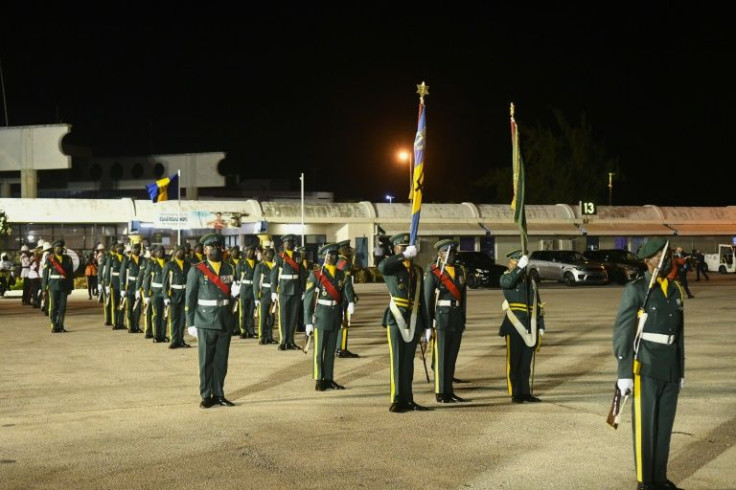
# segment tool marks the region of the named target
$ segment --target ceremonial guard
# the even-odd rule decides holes
[[[53,333],[65,332],[64,323],[68,296],[74,288],[74,272],[72,259],[64,253],[65,241],[58,240],[53,243],[53,253],[48,255],[43,265],[42,282],[42,290],[47,296],[48,311]]]
[[[409,244],[409,233],[395,235],[390,239],[394,247],[394,255],[384,259],[379,263],[378,268],[382,275],[391,297],[389,305],[384,314],[382,325],[387,328],[387,334],[390,356],[390,411],[399,413],[414,410],[429,410],[429,408],[416,404],[413,399],[412,385],[414,372],[414,359],[418,341],[427,326],[426,310],[422,305],[423,299],[423,269],[412,262],[417,253],[416,247]]]
[[[253,278],[257,264],[255,257],[255,245],[247,245],[244,247],[245,257],[239,261],[236,267],[237,287],[237,291],[239,303],[239,312],[238,319],[240,338],[259,338],[255,331],[255,319],[254,317],[256,301],[254,294]]]
[[[142,276],[146,266],[146,261],[141,255],[141,243],[134,243],[130,248],[130,253],[123,259],[120,271],[120,277],[121,285],[120,298],[122,303],[125,317],[125,325],[129,333],[141,333],[139,325],[141,315],[140,300],[141,296],[140,291],[142,281],[138,279]],[[147,337],[150,325],[146,324]]]
[[[192,265],[195,265],[203,260],[204,260],[204,256],[203,245],[200,243],[198,243],[194,246],[192,255],[191,260]]]
[[[169,339],[166,334],[166,324],[164,316],[164,299],[163,284],[165,260],[165,248],[160,245],[153,247],[153,257],[146,261],[146,268],[143,276],[142,287],[143,299],[145,306],[143,308],[151,310],[151,325],[154,343],[167,342]]]
[[[279,343],[273,337],[273,328],[275,321],[275,312],[273,311],[272,298],[271,272],[275,265],[273,248],[267,247],[262,254],[262,260],[257,263],[254,270],[253,281],[253,296],[257,305],[258,329],[259,345]]]
[[[336,267],[338,259],[338,248],[336,244],[327,244],[319,249],[319,255],[325,255],[324,264],[320,270],[310,272],[306,284],[304,302],[304,315],[305,329],[307,336],[314,335],[313,376],[316,381],[315,390],[322,391],[329,389],[345,389],[340,385],[334,381],[334,364],[337,340],[343,316],[344,309],[351,313],[354,309],[354,296],[352,288],[347,288],[348,278],[344,272]]]
[[[187,275],[186,292],[186,310],[187,324],[191,333],[195,333],[198,340],[198,349],[200,384],[201,408],[209,408],[217,404],[224,406],[235,405],[224,397],[224,382],[227,372],[232,329],[235,321],[230,302],[231,290],[235,272],[230,264],[222,259],[223,240],[221,235],[212,233],[201,238],[200,243],[204,245],[205,260],[191,267]]]
[[[187,348],[191,346],[184,341],[185,313],[185,292],[187,275],[190,268],[190,262],[185,256],[185,246],[177,245],[174,249],[172,258],[164,264],[162,275],[162,285],[163,299],[165,311],[164,315],[168,320],[168,328],[170,336],[170,350],[182,347]]]
[[[427,268],[424,278],[424,303],[428,318],[435,331],[435,340],[433,344],[433,361],[436,401],[440,403],[468,402],[454,393],[453,382],[457,359],[466,322],[467,298],[466,274],[463,268],[455,265],[455,258],[459,243],[453,240],[446,239],[435,242],[434,247],[438,252],[438,260]],[[429,341],[430,334],[425,340]]]
[[[632,414],[634,457],[638,489],[677,489],[676,485],[667,479],[667,469],[671,438],[679,394],[684,383],[684,290],[676,281],[669,281],[666,277],[672,266],[672,260],[665,239],[658,237],[648,240],[641,248],[637,255],[644,261],[648,269],[643,277],[629,283],[624,289],[613,332],[613,348],[618,364],[618,376],[617,387],[623,395],[633,395]]]
[[[337,268],[344,272],[346,277],[346,288],[350,289],[354,297],[354,304],[358,302],[358,297],[354,290],[352,271],[352,256],[350,244],[350,239],[335,243],[338,248],[338,255]],[[348,336],[351,323],[352,312],[347,312],[347,304],[343,304],[343,315],[341,321],[341,326],[339,334],[336,355],[341,358],[357,358],[360,356],[348,350]]]
[[[499,336],[505,337],[507,350],[506,363],[507,387],[513,403],[538,402],[542,400],[532,395],[533,379],[532,365],[535,353],[539,348],[545,329],[543,305],[540,300],[536,282],[525,271],[529,258],[519,250],[507,254],[508,261],[508,270],[498,279],[505,298],[502,308],[506,313],[499,331]]]
[[[277,288],[276,292],[272,292],[272,301],[278,301],[279,327],[280,336],[278,350],[284,350],[290,349],[301,350],[294,341],[294,336],[299,319],[300,304],[303,296],[302,282],[304,274],[298,255],[294,250],[296,238],[292,233],[281,237],[284,249],[275,259],[275,265],[271,272],[270,283]]]
[[[121,287],[121,271],[124,258],[124,245],[121,243],[116,243],[106,261],[104,281],[106,298],[105,308],[109,310],[109,315],[113,330],[124,329],[123,320],[123,313],[119,307]]]

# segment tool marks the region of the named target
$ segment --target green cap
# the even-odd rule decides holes
[[[654,237],[649,239],[646,243],[642,245],[636,255],[641,259],[649,258],[654,255],[660,250],[664,247],[667,242],[666,238],[658,237]]]
[[[506,257],[511,259],[518,260],[520,259],[523,254],[521,249],[515,250],[506,254]]]
[[[174,246],[173,251],[175,252],[182,251],[186,251],[186,246],[182,244],[183,245],[178,245]]]
[[[328,253],[333,252],[337,253],[338,249],[339,248],[337,243],[328,243],[319,248],[318,253],[321,255],[325,255]]]
[[[296,242],[296,236],[293,234],[288,234],[281,236],[281,241],[284,242],[291,241]]]
[[[459,246],[459,242],[455,240],[451,239],[444,239],[438,241],[434,244],[434,248],[438,251],[445,251],[451,248],[457,250]]]
[[[55,248],[56,247],[65,247],[65,241],[63,240],[56,240],[53,244],[52,246]]]
[[[404,246],[408,246],[410,242],[410,234],[408,233],[402,233],[394,235],[390,238],[390,242],[394,245]]]
[[[350,241],[348,238],[347,240],[343,240],[335,243],[335,244],[338,248],[349,247],[350,247]]]
[[[219,234],[215,233],[211,233],[204,236],[200,239],[199,243],[206,246],[211,245],[218,245],[222,246],[224,243],[223,237]]]

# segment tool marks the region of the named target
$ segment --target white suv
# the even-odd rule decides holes
[[[574,286],[578,284],[609,284],[608,274],[602,263],[589,260],[580,253],[575,251],[546,250],[532,252],[529,258],[528,270],[530,275],[538,282],[542,280],[553,280],[561,282],[568,286]]]

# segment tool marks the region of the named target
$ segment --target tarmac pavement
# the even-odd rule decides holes
[[[544,403],[511,404],[505,385],[505,347],[497,332],[502,319],[502,295],[498,289],[470,290],[467,328],[458,360],[457,376],[466,382],[455,386],[457,394],[473,401],[461,404],[437,404],[417,351],[414,381],[415,402],[435,408],[430,412],[390,413],[387,337],[379,323],[388,298],[384,284],[356,284],[359,296],[348,348],[362,357],[336,360],[336,381],[347,386],[345,391],[316,392],[311,377],[311,354],[258,345],[256,340],[233,337],[225,392],[237,406],[199,409],[196,348],[171,350],[137,335],[104,327],[99,303],[88,300],[84,289],[71,294],[65,334],[52,334],[48,319],[36,309],[22,305],[15,291],[0,299],[0,489],[239,489],[250,488],[635,489],[629,406],[617,431],[605,423],[616,377],[611,335],[622,286],[574,287],[543,283],[540,293],[545,304],[547,333],[535,362],[534,392]],[[711,275],[711,281],[689,283],[695,298],[686,302],[686,384],[680,398],[669,464],[669,478],[685,489],[736,489],[736,313],[736,275]]]

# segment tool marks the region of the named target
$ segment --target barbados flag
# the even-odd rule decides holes
[[[426,110],[425,106],[422,102],[419,107],[418,127],[414,144],[414,156],[413,183],[411,191],[412,201],[412,212],[410,232],[410,245],[416,244],[421,209],[424,180],[424,164],[425,152],[426,130]]]
[[[154,203],[164,201],[175,199],[179,198],[179,176],[178,173],[168,177],[158,180],[154,183],[145,185],[150,198]]]

